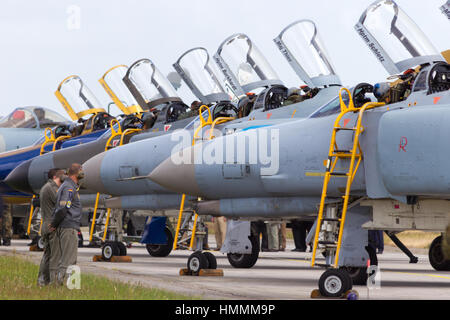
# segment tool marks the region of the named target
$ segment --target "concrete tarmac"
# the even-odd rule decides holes
[[[252,269],[235,269],[229,263],[225,254],[215,251],[211,252],[217,257],[218,268],[223,268],[224,277],[209,277],[179,276],[179,270],[186,267],[187,259],[192,252],[185,250],[174,251],[167,257],[161,258],[151,257],[143,245],[135,243],[127,254],[132,257],[133,263],[92,262],[92,256],[101,254],[100,248],[78,248],[78,264],[83,272],[100,275],[125,282],[166,289],[207,299],[310,299],[310,292],[318,287],[318,279],[325,270],[319,267],[310,268],[311,253],[290,252],[294,244],[288,240],[288,248],[283,252],[261,252],[258,261]],[[419,258],[418,264],[410,264],[408,258],[396,248],[387,247],[382,255],[378,255],[379,265],[381,272],[380,288],[368,290],[366,286],[353,286],[359,293],[361,299],[450,299],[450,272],[439,272],[433,269],[429,263],[426,250],[412,250]],[[16,254],[25,255],[35,262],[39,263],[42,252],[30,252],[27,244],[30,240],[13,240],[10,247],[0,246],[0,254]],[[209,246],[214,247],[214,237],[210,236]]]

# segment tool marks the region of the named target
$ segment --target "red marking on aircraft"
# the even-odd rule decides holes
[[[433,103],[435,104],[442,98],[440,97],[434,97],[434,99]]]
[[[406,137],[402,136],[400,140],[398,152],[400,152],[400,150],[404,150],[402,151],[406,152],[405,148],[408,142]]]
[[[164,131],[168,131],[171,127],[171,125],[165,125],[164,127]]]
[[[267,113],[267,119],[269,119],[271,117],[272,113]]]

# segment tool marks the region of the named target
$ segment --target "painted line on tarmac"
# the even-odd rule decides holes
[[[450,280],[450,276],[444,276],[431,274],[415,273],[408,272],[392,271],[383,271],[383,269],[380,270],[383,272],[387,272],[396,273],[412,275],[419,276],[426,276],[435,278],[439,278],[446,279]]]

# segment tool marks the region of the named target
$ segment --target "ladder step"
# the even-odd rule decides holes
[[[337,218],[322,218],[322,221],[341,221],[341,219]]]
[[[346,172],[330,172],[330,175],[335,176],[347,176],[350,175]]]
[[[348,127],[350,128],[344,127],[334,127],[335,130],[343,130],[352,131],[356,131],[357,129],[358,128]]]
[[[353,152],[350,150],[334,150],[335,153],[346,153],[350,154]]]
[[[321,244],[330,245],[337,245],[337,243],[333,241],[320,241],[317,243]]]

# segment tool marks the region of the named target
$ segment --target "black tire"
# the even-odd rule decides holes
[[[189,256],[187,263],[187,267],[190,272],[196,273],[200,271],[202,269],[207,269],[208,267],[208,260],[206,256],[201,252],[197,251],[195,252]]]
[[[116,242],[117,245],[119,249],[119,255],[122,256],[126,256],[127,254],[127,249],[125,245],[123,244],[125,243],[120,242]]]
[[[442,249],[442,236],[437,236],[432,242],[429,249],[429,261],[431,265],[435,270],[440,271],[450,271],[450,260],[445,260],[445,258]]]
[[[37,248],[40,250],[44,250],[44,243],[42,237],[38,235],[35,239]]]
[[[354,285],[366,285],[367,283],[368,276],[367,271],[367,267],[345,267],[341,268],[344,269],[349,275],[352,281],[353,286]],[[374,250],[372,246],[368,246],[365,248],[368,253],[370,261],[370,265],[372,266],[374,265],[378,265],[377,257],[375,249]]]
[[[367,272],[367,267],[344,267],[343,270],[345,270],[348,274],[351,279],[353,285],[365,285],[367,282],[368,277]]]
[[[169,228],[165,227],[165,231],[167,238],[167,244],[163,245],[157,245],[147,244],[146,247],[149,254],[154,257],[165,257],[169,255],[172,250],[173,246],[174,239],[172,233]]]
[[[208,269],[217,269],[217,262],[216,258],[212,253],[208,252],[203,252],[203,255],[207,258],[208,262]]]
[[[116,242],[106,242],[102,247],[102,255],[103,259],[108,260],[109,260],[114,256],[119,256],[120,254],[119,247],[118,247]]]
[[[229,262],[233,267],[238,268],[249,268],[253,267],[256,263],[258,259],[259,253],[259,245],[258,247],[259,242],[255,236],[250,236],[249,238],[251,242],[252,246],[252,253],[250,254],[238,254],[228,253],[227,256]]]
[[[352,289],[351,280],[348,274],[345,270],[339,269],[327,269],[321,276],[319,280],[319,290],[322,296],[327,297],[340,297],[346,292]]]

